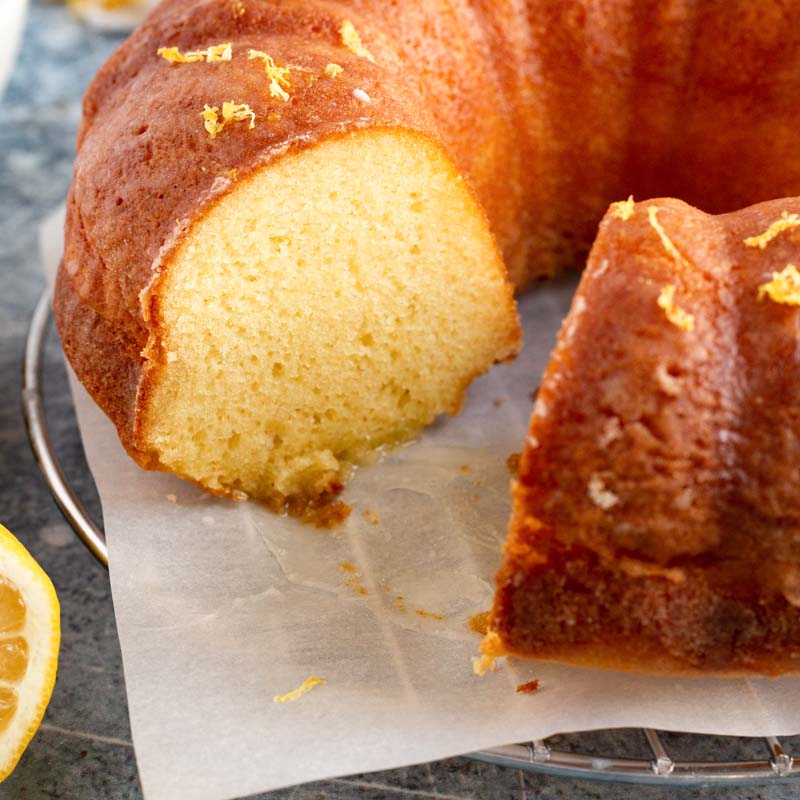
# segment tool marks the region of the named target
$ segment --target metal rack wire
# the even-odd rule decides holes
[[[642,729],[652,758],[605,757],[556,749],[543,740],[507,745],[469,754],[470,758],[503,766],[565,777],[678,786],[698,784],[736,785],[779,782],[800,781],[800,766],[775,737],[765,737],[766,753],[763,759],[736,761],[697,761],[674,759],[670,756],[661,737],[654,729]],[[43,293],[30,322],[23,363],[22,402],[30,443],[45,481],[55,501],[76,533],[101,564],[108,567],[108,555],[104,533],[91,518],[67,481],[57,459],[49,436],[44,410],[41,361],[51,316],[49,294]]]

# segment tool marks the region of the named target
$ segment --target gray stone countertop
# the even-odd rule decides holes
[[[61,601],[63,637],[57,685],[42,726],[12,776],[0,786],[0,799],[136,800],[141,797],[127,713],[124,680],[107,573],[93,559],[61,517],[43,483],[28,447],[20,405],[21,354],[30,316],[43,284],[37,248],[37,224],[41,217],[62,202],[69,183],[81,96],[92,75],[120,39],[83,28],[62,6],[43,0],[33,0],[19,61],[0,108],[0,380],[5,390],[0,394],[0,520],[20,538],[52,577]],[[430,764],[309,784],[261,796],[265,798],[353,798],[409,800],[416,798],[548,798],[646,800],[688,797],[779,800],[800,796],[800,784],[758,787],[674,789],[572,780],[529,774],[459,758]],[[94,515],[100,519],[100,509],[82,453],[57,340],[51,331],[45,356],[45,390],[51,434],[67,475]],[[667,734],[670,750],[677,755],[691,752],[694,758],[764,758],[763,741]],[[558,744],[600,754],[647,756],[646,746],[640,731],[587,734]],[[787,744],[800,751],[800,736]]]

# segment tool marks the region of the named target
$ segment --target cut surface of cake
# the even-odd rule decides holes
[[[797,367],[800,307],[800,199],[775,200],[722,216],[707,215],[675,199],[615,203],[606,215],[537,396],[514,493],[514,510],[488,633],[481,648],[487,656],[513,654],[586,666],[682,675],[800,673],[800,379]]]
[[[137,447],[156,454],[165,468],[220,493],[242,492],[281,505],[285,499],[331,494],[353,464],[365,461],[376,449],[410,439],[442,412],[457,413],[468,383],[499,358],[512,356],[515,346],[514,315],[499,256],[475,201],[436,143],[406,131],[371,129],[331,139],[310,151],[286,156],[271,168],[257,173],[217,203],[179,246],[145,299],[153,331],[147,346]]]

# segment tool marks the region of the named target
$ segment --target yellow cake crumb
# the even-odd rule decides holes
[[[248,60],[259,59],[264,60],[265,66],[265,71],[270,81],[269,88],[271,96],[280,98],[286,103],[291,97],[286,90],[291,87],[288,77],[292,68],[288,66],[282,67],[277,66],[273,58],[266,53],[258,50],[250,49],[248,52]]]
[[[506,655],[500,636],[495,632],[490,630],[486,634],[481,642],[480,646],[481,656],[472,657],[473,672],[482,677],[486,672],[495,670],[497,658]]]
[[[614,202],[610,205],[609,210],[612,216],[623,221],[626,221],[634,215],[634,208],[635,204],[633,195],[630,195],[627,200]]]
[[[204,50],[198,50],[188,51],[182,55],[178,47],[161,47],[157,49],[157,55],[172,63],[192,63],[202,61],[206,61],[209,63],[218,62],[231,61],[232,57],[232,46],[230,42],[211,46]]]
[[[765,249],[769,243],[783,232],[800,226],[800,216],[795,213],[789,214],[785,211],[782,211],[781,218],[770,224],[766,231],[758,235],[747,238],[743,240],[744,244],[749,247],[756,247],[760,249]]]
[[[345,572],[352,573],[357,571],[356,566],[351,562],[341,562],[339,565],[340,569]]]
[[[657,215],[659,209],[655,206],[648,206],[648,219],[650,224],[657,233],[662,242],[667,252],[680,264],[685,267],[690,267],[688,260],[684,257],[666,233],[663,227],[658,220]]]
[[[304,681],[301,685],[285,694],[273,697],[273,702],[278,703],[284,703],[296,700],[303,695],[307,693],[317,686],[325,684],[325,680],[317,677],[311,676]]]
[[[379,516],[373,512],[368,510],[365,510],[362,515],[368,521],[373,525],[377,526],[380,522]]]
[[[365,58],[375,64],[375,60],[370,52],[364,45],[359,34],[350,20],[345,19],[340,26],[340,35],[342,43],[352,52],[357,56]]]
[[[496,660],[493,656],[482,655],[480,656],[472,656],[471,660],[474,674],[483,677],[487,672],[496,670]]]
[[[219,107],[210,107],[206,104],[201,114],[204,120],[204,126],[211,139],[215,138],[225,127],[229,122],[245,120],[249,118],[250,122],[248,129],[253,129],[255,125],[255,114],[248,104],[239,104],[232,101],[224,101],[222,108],[222,121],[219,120]]]
[[[693,331],[695,322],[694,315],[688,313],[682,309],[676,304],[674,299],[676,288],[674,285],[667,285],[662,288],[657,300],[658,306],[663,309],[668,320],[677,327],[688,332]]]
[[[325,74],[332,78],[336,77],[345,70],[339,65],[335,63],[328,63],[325,68]]]
[[[780,272],[773,272],[772,280],[758,287],[758,300],[761,301],[766,294],[773,302],[794,306],[800,306],[800,274],[795,265],[789,264]]]
[[[234,19],[238,18],[242,16],[246,13],[246,9],[243,3],[239,0],[234,0],[231,6],[231,12]]]

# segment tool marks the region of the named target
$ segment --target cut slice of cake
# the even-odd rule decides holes
[[[236,184],[202,211],[163,260],[139,298],[148,334],[127,408],[119,392],[95,391],[97,401],[122,422],[123,440],[141,464],[173,472],[223,496],[259,498],[277,509],[299,510],[337,493],[352,466],[414,436],[440,413],[457,413],[469,382],[496,362],[512,357],[519,347],[519,330],[510,286],[484,213],[439,143],[427,136],[407,129],[374,127],[336,136],[279,157]],[[69,294],[75,291],[68,269],[61,272],[56,302],[65,349],[80,373],[88,342]],[[92,369],[133,355],[103,338],[102,320],[94,320]]]

